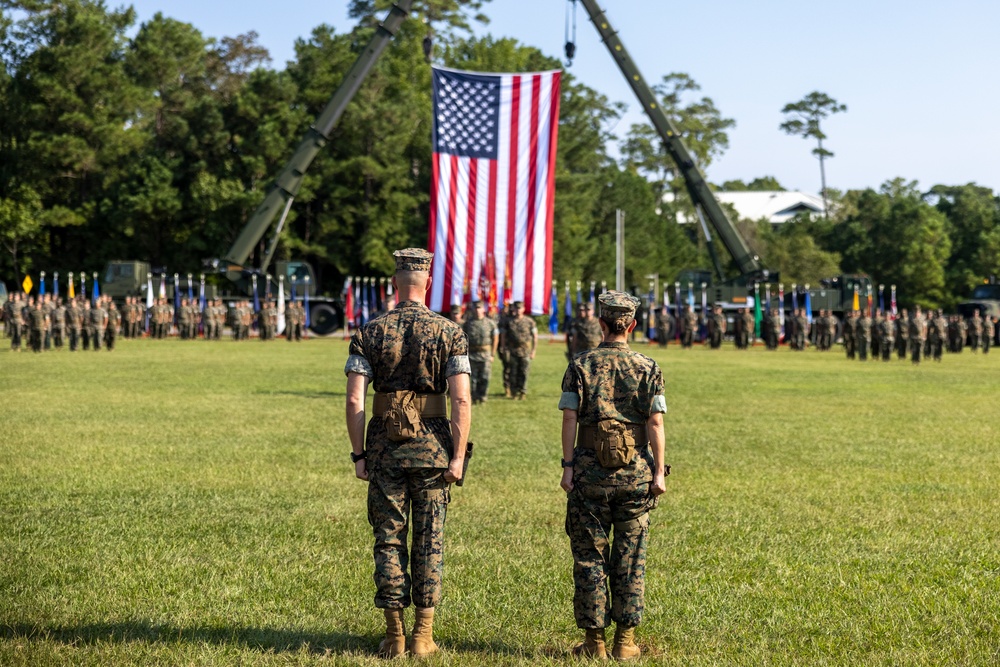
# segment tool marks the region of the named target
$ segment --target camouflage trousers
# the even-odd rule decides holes
[[[526,393],[526,384],[532,360],[528,357],[522,357],[511,355],[509,360],[508,367],[510,370],[510,387],[511,393],[515,396],[522,393]]]
[[[644,574],[650,510],[656,506],[656,498],[650,495],[648,483],[626,486],[609,486],[577,484],[568,496],[566,526],[574,561],[574,615],[578,627],[583,629],[608,627],[609,619],[624,626],[633,627],[640,624],[644,608]]]
[[[485,400],[488,392],[491,375],[492,360],[481,361],[470,359],[471,372],[470,381],[471,398],[475,401]]]
[[[444,527],[447,506],[450,500],[450,486],[444,479],[444,469],[377,467],[371,471],[368,495],[368,519],[374,534],[374,580],[376,585],[375,604],[377,608],[402,609],[412,604],[425,608],[434,607],[440,602],[443,566]],[[407,549],[407,539],[412,526],[412,548]]]

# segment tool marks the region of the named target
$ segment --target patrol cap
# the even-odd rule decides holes
[[[460,313],[462,310],[462,306],[459,304],[452,304],[450,308],[450,312],[453,313]]]
[[[634,319],[635,311],[640,304],[640,300],[635,297],[623,292],[613,290],[604,293],[599,296],[599,300],[601,305],[601,316],[603,319],[627,323]]]
[[[524,302],[520,300],[516,300],[511,303],[511,306],[516,307],[522,307],[524,306]]]
[[[482,300],[477,299],[470,302],[470,306],[474,308],[477,307],[484,305],[483,304]]]
[[[405,248],[407,249],[398,250],[393,253],[396,264],[396,271],[429,271],[433,257],[433,254],[421,248]]]

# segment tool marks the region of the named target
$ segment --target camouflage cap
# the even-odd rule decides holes
[[[483,301],[477,299],[470,302],[470,306],[474,308],[476,307],[483,306]]]
[[[393,253],[396,264],[396,271],[429,271],[433,257],[432,253],[420,248],[405,248],[407,249],[398,250]]]
[[[462,308],[461,304],[452,304],[450,308],[450,312],[453,313],[460,313],[462,312]]]
[[[599,299],[601,306],[601,317],[606,320],[611,320],[626,323],[631,322],[634,318],[636,308],[641,304],[640,300],[635,297],[623,292],[615,291],[609,291],[600,295]]]
[[[522,307],[524,306],[524,302],[520,300],[516,300],[511,303],[512,308],[513,307]]]

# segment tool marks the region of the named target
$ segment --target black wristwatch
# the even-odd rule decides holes
[[[367,458],[367,453],[368,452],[364,451],[360,454],[356,454],[351,452],[350,456],[353,463],[357,463],[359,461]]]
[[[561,466],[564,468],[572,468],[574,465],[574,460],[570,460],[568,461],[564,459],[561,459]]]

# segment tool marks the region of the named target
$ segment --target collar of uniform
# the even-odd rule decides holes
[[[425,308],[426,306],[422,303],[417,301],[411,300],[402,301],[397,304],[395,308]]]
[[[628,346],[627,342],[603,342],[598,346],[602,348],[623,349],[628,349]]]

